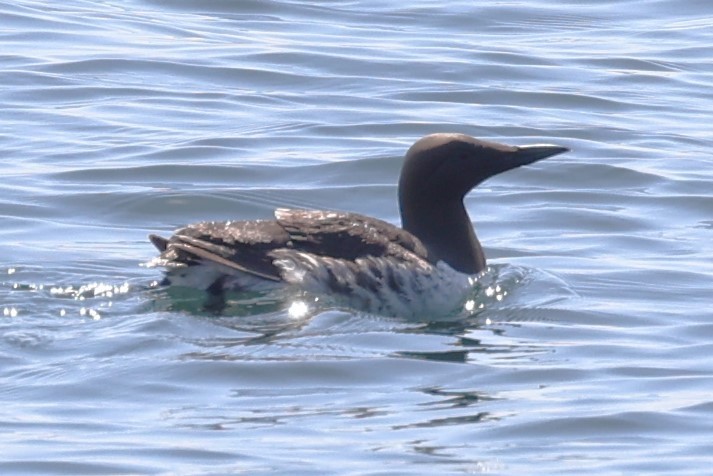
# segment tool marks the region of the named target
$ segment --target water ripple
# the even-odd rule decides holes
[[[712,286],[710,128],[710,8],[706,2],[608,0],[553,4],[538,1],[509,3],[330,1],[326,2],[153,0],[44,3],[29,0],[3,5],[0,138],[5,166],[0,202],[0,342],[3,461],[3,473],[104,474],[157,474],[169,467],[180,473],[293,472],[422,474],[426,472],[588,473],[699,473],[710,458],[710,290]],[[266,219],[277,206],[354,210],[398,223],[396,185],[403,153],[417,137],[437,131],[456,131],[515,144],[546,142],[570,146],[573,152],[490,179],[465,200],[492,266],[472,296],[472,310],[445,321],[412,322],[314,306],[296,319],[285,303],[244,296],[234,299],[232,315],[208,316],[200,307],[200,296],[177,296],[156,287],[160,273],[139,266],[155,253],[145,236],[202,219]]]

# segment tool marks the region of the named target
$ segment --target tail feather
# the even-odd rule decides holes
[[[179,250],[199,259],[215,263],[240,272],[245,273],[265,279],[278,282],[281,280],[279,276],[267,273],[252,267],[246,266],[237,261],[221,256],[221,246],[202,240],[187,236],[179,235],[175,235],[170,244],[165,239],[158,237],[159,241],[158,245],[152,238],[152,242],[161,250],[160,246],[168,247],[172,250]]]
[[[160,236],[154,234],[150,234],[148,237],[152,244],[161,252],[165,251],[167,248],[169,240]]]

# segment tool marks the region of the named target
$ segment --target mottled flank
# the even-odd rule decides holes
[[[455,271],[442,261],[435,265],[422,260],[412,262],[371,256],[350,260],[327,257],[291,250],[278,250],[274,253],[278,258],[275,263],[282,269],[285,281],[316,293],[328,293],[334,301],[349,307],[384,315],[397,315],[406,317],[421,316],[434,316],[455,309],[471,285],[468,276]]]

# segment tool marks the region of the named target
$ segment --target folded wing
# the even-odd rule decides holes
[[[205,222],[196,223],[177,230],[171,238],[167,239],[154,235],[148,237],[161,253],[160,257],[167,267],[195,266],[207,260],[233,271],[246,273],[268,280],[279,281],[283,279],[282,270],[275,262],[293,254],[340,261],[349,264],[365,258],[384,258],[402,262],[415,262],[426,266],[428,259],[427,250],[419,240],[409,233],[386,222],[355,213],[283,209],[275,211],[276,220]]]

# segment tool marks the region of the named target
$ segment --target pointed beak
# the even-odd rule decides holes
[[[534,145],[527,145],[514,147],[516,150],[511,154],[510,159],[512,168],[530,164],[543,159],[569,151],[570,149],[560,146],[545,144],[536,144]]]

